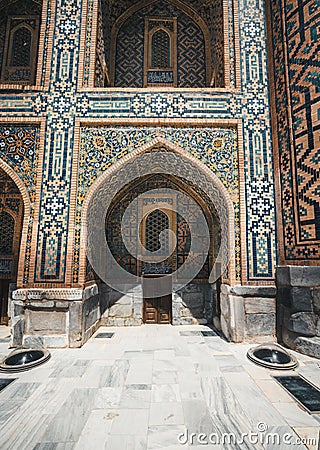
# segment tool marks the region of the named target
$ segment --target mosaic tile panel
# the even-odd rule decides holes
[[[205,63],[206,59],[205,54],[204,38],[201,29],[185,15],[180,15],[178,18],[178,34],[177,38],[178,42],[178,86],[187,88],[194,87],[200,87],[208,85],[210,80],[206,81],[206,72]]]
[[[319,2],[309,0],[302,2],[295,0],[278,0],[272,4],[272,21],[275,25],[273,29],[274,70],[275,78],[277,123],[281,184],[281,206],[283,225],[284,254],[282,263],[293,261],[319,261],[320,255],[320,190],[319,186],[320,170],[320,75],[319,61],[320,43],[319,37],[320,17]],[[288,83],[290,87],[290,98],[287,94]],[[288,65],[284,64],[283,60],[287,61]]]
[[[237,131],[233,128],[198,128],[144,127],[139,128],[133,127],[109,127],[83,127],[81,134],[81,152],[79,166],[79,185],[84,195],[96,179],[114,163],[134,150],[159,137],[187,151],[208,166],[220,179],[231,194],[236,194],[238,190],[237,136]]]
[[[1,211],[0,214],[0,254],[8,255],[12,254],[13,249],[14,227],[14,218],[9,213]]]
[[[36,182],[36,174],[39,152],[39,128],[34,126],[8,126],[0,125],[0,153],[1,159],[9,165],[19,176],[24,183],[29,193],[31,202],[34,201]]]
[[[250,280],[274,278],[274,263],[276,259],[274,193],[274,182],[273,177],[269,102],[268,93],[268,78],[264,0],[239,0],[240,18],[240,46],[242,81],[243,91],[246,99],[242,109],[243,119],[244,152],[244,163],[247,211],[247,231],[248,263],[247,268]]]
[[[29,272],[31,257],[31,247],[32,231],[34,220],[35,196],[36,191],[37,173],[40,139],[39,132],[39,128],[34,126],[0,126],[0,156],[3,161],[7,163],[20,178],[25,185],[28,192],[31,204],[30,209],[29,224],[27,234],[27,238],[23,278],[26,283],[29,281]],[[17,208],[16,200],[11,200],[7,206],[13,210]]]
[[[52,62],[52,84],[47,100],[43,94],[37,106],[40,112],[44,110],[47,114],[47,129],[46,133],[43,172],[43,181],[40,202],[40,212],[36,261],[35,282],[44,281],[64,282],[65,278],[69,212],[74,126],[74,116],[77,106],[76,92],[80,41],[80,27],[82,15],[81,4],[75,0],[59,0],[57,4],[53,44],[55,49]]]
[[[143,87],[143,69],[144,47],[144,16],[139,12],[128,19],[119,31],[117,39],[115,73],[114,85],[117,87]]]

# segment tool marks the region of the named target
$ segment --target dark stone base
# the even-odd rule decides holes
[[[305,354],[309,356],[315,357],[320,359],[320,338],[318,337],[309,338],[305,337],[298,337],[296,341],[296,345],[295,350]]]
[[[277,323],[278,339],[283,342],[289,347],[295,350],[308,355],[320,358],[320,267],[294,266],[287,266],[285,267],[278,267],[276,276],[277,286]]]

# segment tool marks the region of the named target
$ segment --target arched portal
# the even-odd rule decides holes
[[[18,187],[9,175],[5,171],[0,168],[0,324],[7,324],[9,316],[8,307],[8,301],[12,292],[16,286],[18,269],[20,246],[23,223],[24,207],[23,199]]]
[[[98,10],[94,86],[99,87],[113,86],[123,88],[139,88],[151,86],[171,86],[183,88],[220,87],[225,87],[225,65],[226,57],[224,24],[226,11],[222,0],[218,0],[214,2],[195,2],[191,0],[133,0],[129,2],[106,0],[100,0]],[[158,56],[161,49],[161,58]]]
[[[212,324],[213,315],[217,314],[218,306],[216,300],[216,284],[209,284],[209,276],[219,250],[221,232],[219,219],[213,204],[206,194],[191,183],[180,178],[159,173],[135,179],[122,189],[115,197],[106,215],[106,237],[115,261],[127,271],[142,278],[142,286],[144,277],[154,277],[156,286],[157,282],[156,278],[164,274],[173,274],[182,269],[189,255],[194,231],[203,239],[199,229],[192,230],[192,222],[197,222],[197,212],[194,201],[200,206],[210,231],[210,246],[204,261],[195,277],[185,286],[177,291],[173,302],[172,291],[162,296],[147,297],[143,290],[143,305],[137,295],[132,297],[132,318],[136,319],[134,312],[143,318],[145,323],[167,323],[173,320],[175,324],[205,321]],[[110,302],[107,317],[113,317],[113,311],[116,310],[118,318],[125,318],[128,306]],[[171,247],[175,249],[170,252],[171,238],[168,229],[176,238],[176,243]],[[124,237],[130,237],[133,250],[127,248]],[[142,247],[142,254],[139,250],[139,240]],[[125,215],[130,210],[128,219]],[[145,258],[147,251],[149,256]]]
[[[221,242],[218,255],[214,254],[216,264],[212,264],[212,269],[207,267],[206,281],[208,285],[216,281],[222,271],[225,278],[234,284],[234,212],[232,202],[226,189],[215,175],[205,166],[195,158],[172,144],[160,138],[156,139],[134,151],[115,164],[102,175],[92,186],[85,200],[83,210],[83,220],[81,236],[82,240],[80,258],[80,278],[86,280],[87,256],[96,273],[106,284],[112,288],[107,294],[108,298],[104,303],[102,310],[110,317],[110,304],[114,305],[117,311],[120,305],[125,305],[128,317],[119,321],[117,317],[113,316],[109,324],[137,324],[142,322],[141,312],[142,308],[141,283],[142,268],[139,268],[133,258],[123,254],[123,267],[118,264],[107,244],[105,229],[105,222],[107,214],[118,214],[117,223],[121,223],[121,215],[117,209],[113,207],[123,196],[122,189],[132,193],[132,183],[136,186],[148,177],[166,175],[166,188],[169,181],[192,196],[195,201],[199,203],[206,217],[217,217],[217,224],[221,223]],[[181,285],[177,283],[172,289],[173,312],[174,303],[178,304],[182,299],[178,300]],[[137,310],[132,302],[133,297],[140,303],[140,317],[131,317],[132,311]],[[118,226],[118,231],[110,236],[123,249],[123,245],[118,238],[120,230]],[[107,264],[105,261],[108,250],[111,255],[111,259]],[[212,213],[207,212],[211,201],[213,205]],[[182,288],[192,292],[186,283]],[[201,266],[193,278],[195,278],[202,267]]]

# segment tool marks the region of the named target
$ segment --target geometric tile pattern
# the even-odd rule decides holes
[[[283,261],[310,261],[319,262],[320,256],[320,105],[320,69],[319,65],[320,43],[320,14],[319,3],[309,0],[302,2],[295,0],[278,0],[272,3],[273,41],[275,63],[274,65],[276,97],[278,147],[279,154],[281,185],[281,194],[282,228],[284,247],[281,252]],[[286,94],[290,84],[290,97]]]
[[[14,226],[14,219],[9,213],[5,212],[0,212],[0,254],[8,255],[12,254],[13,248]]]
[[[269,109],[268,79],[266,41],[264,2],[260,1],[243,0],[239,2],[239,7],[242,12],[240,16],[240,57],[242,62],[241,77],[242,89],[244,96],[244,100],[242,104],[244,148],[244,165],[247,213],[247,230],[248,262],[247,268],[250,280],[274,278],[274,265],[276,261],[274,196],[273,165],[271,146],[271,135]]]
[[[178,17],[178,33],[177,37],[178,47],[178,86],[187,88],[194,87],[199,87],[206,86],[205,56],[204,39],[201,29],[193,22],[191,22],[185,14]]]
[[[144,17],[140,11],[129,18],[122,27],[119,32],[117,40],[115,75],[115,86],[120,87],[127,87],[129,86],[138,88],[143,86],[143,69],[144,47]]]
[[[74,0],[57,0],[57,7],[58,14],[56,14],[53,41],[54,50],[52,60],[51,84],[48,97],[42,93],[38,94],[35,106],[40,115],[45,111],[47,116],[43,172],[43,181],[40,199],[40,213],[36,260],[35,281],[52,282],[65,282],[66,254],[68,238],[68,224],[70,200],[70,192],[74,128],[74,113],[80,110],[84,111],[85,101],[78,105],[75,94],[77,87],[77,75],[79,58],[80,36],[79,30],[82,17],[81,2]]]
[[[169,229],[169,219],[167,214],[158,209],[153,211],[147,216],[146,221],[146,250],[153,252],[155,252],[161,249],[162,254],[166,254],[169,250],[169,240],[168,235],[164,235],[162,247],[159,240],[159,236],[162,231]]]

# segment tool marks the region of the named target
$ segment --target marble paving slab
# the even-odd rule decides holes
[[[42,366],[14,376],[18,379],[0,393],[0,450],[147,450],[162,449],[197,450],[201,448],[219,450],[276,450],[307,449],[305,445],[296,443],[291,447],[282,442],[285,436],[289,435],[293,438],[318,435],[320,427],[320,416],[311,416],[299,406],[271,377],[273,371],[256,366],[247,359],[246,353],[250,345],[229,343],[216,336],[203,336],[201,331],[211,331],[204,326],[143,326],[139,327],[100,328],[99,332],[117,332],[112,339],[91,339],[80,349],[54,349],[50,360]],[[266,427],[262,437],[274,432],[280,439],[280,444],[261,442],[253,444],[247,440],[240,446],[232,441],[221,443],[224,434],[232,433],[237,439],[244,433],[255,433],[263,423]],[[316,359],[302,357],[299,371],[314,383],[318,383],[319,363]],[[220,441],[201,446],[199,439],[200,434],[216,436]],[[178,438],[187,434],[189,439],[182,446]],[[3,342],[5,354],[10,351]],[[318,450],[317,444],[308,450]]]

